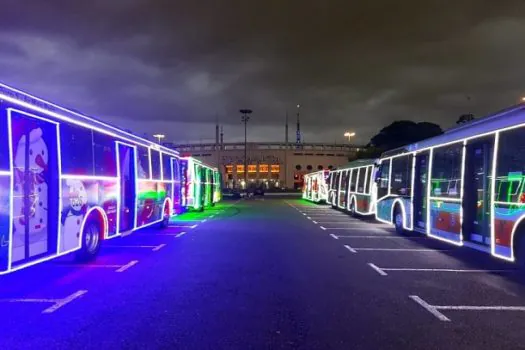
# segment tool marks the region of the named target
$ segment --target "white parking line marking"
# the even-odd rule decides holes
[[[450,249],[437,249],[417,248],[353,248],[357,251],[389,251],[416,252],[439,252],[450,251]]]
[[[180,232],[180,233],[175,235],[175,238],[178,238],[187,233],[183,231],[184,232]]]
[[[125,271],[127,270],[138,263],[138,260],[134,260],[132,261],[131,261],[127,264],[122,266],[118,269],[115,271],[120,273]]]
[[[312,220],[311,217],[307,216],[307,219]]]
[[[432,314],[441,321],[450,322],[450,319],[437,310],[437,308],[429,304],[419,297],[420,296],[414,295],[408,296],[413,300]]]
[[[56,301],[55,304],[48,308],[43,311],[42,313],[52,313],[56,311],[62,307],[68,304],[76,299],[81,297],[87,293],[89,291],[85,290],[80,290],[65,298]]]
[[[80,290],[64,298],[60,299],[48,299],[24,298],[4,299],[0,299],[0,302],[5,302],[14,303],[18,302],[25,303],[53,303],[52,307],[49,307],[42,311],[42,313],[52,313],[54,312],[78,298],[82,297],[84,295],[89,291],[86,290]]]
[[[326,230],[326,228],[322,226],[319,227],[323,230]]]
[[[208,219],[204,219],[203,221],[202,219],[202,223],[206,222],[207,220]]]
[[[191,229],[195,229],[198,225],[196,224],[192,226],[190,226]]]
[[[336,235],[330,234],[331,237],[337,240],[338,238]]]
[[[418,272],[440,272],[463,273],[477,273],[492,272],[507,273],[516,272],[516,269],[493,269],[495,270],[487,269],[459,269],[437,268],[393,268],[379,267],[371,263],[368,264],[379,273],[384,276],[388,274],[384,271],[395,271]]]
[[[385,230],[382,228],[366,227],[366,226],[364,227],[328,227],[325,229],[330,230],[341,230],[360,231],[370,231]]]
[[[345,248],[349,250],[349,251],[353,253],[357,253],[355,249],[354,249],[348,245],[344,245]]]
[[[318,222],[314,220],[312,220],[313,223],[318,224]]]
[[[403,239],[405,240],[414,238],[417,239],[425,239],[428,237],[422,236],[416,236],[410,237],[396,236],[389,234],[381,233],[383,234],[377,233],[379,234],[371,235],[337,235],[339,239],[340,238],[352,238],[373,239],[385,239],[383,238],[390,239]]]
[[[165,244],[159,244],[159,245],[153,248],[152,251],[157,251],[161,249],[167,245]]]
[[[378,267],[374,264],[372,263],[368,263],[368,265],[381,275],[383,276],[387,276],[387,273],[383,271],[384,270]]]

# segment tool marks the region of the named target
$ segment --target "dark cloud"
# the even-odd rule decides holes
[[[479,115],[513,104],[524,94],[525,68],[525,3],[521,1],[458,0],[453,2],[433,1],[257,1],[170,1],[150,0],[32,1],[4,0],[1,7],[0,36],[0,80],[71,107],[141,132],[165,131],[174,140],[209,140],[213,138],[216,117],[225,125],[226,140],[234,140],[242,136],[238,108],[249,107],[255,111],[250,127],[250,137],[255,140],[282,140],[285,114],[289,110],[292,139],[294,132],[295,105],[300,102],[302,126],[307,141],[342,141],[342,130],[355,128],[360,142],[365,142],[380,128],[396,119],[437,122],[444,127],[452,125],[458,115],[469,111]]]

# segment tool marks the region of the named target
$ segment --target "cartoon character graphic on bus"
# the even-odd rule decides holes
[[[81,227],[83,220],[88,208],[88,194],[83,182],[77,179],[69,179],[65,181],[62,192],[63,194],[63,209],[61,217],[61,222],[62,226],[60,248],[62,252],[77,248],[80,243]]]
[[[47,206],[48,198],[48,184],[46,183],[48,163],[48,149],[43,137],[42,128],[35,128],[21,135],[14,148],[14,178],[13,201],[13,260],[18,260],[24,258],[26,229],[29,235],[30,249],[30,255],[36,255],[47,251],[47,242],[46,237],[48,222],[48,210]]]

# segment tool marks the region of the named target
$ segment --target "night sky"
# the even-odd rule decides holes
[[[243,136],[238,109],[247,107],[255,110],[249,125],[249,138],[253,141],[283,141],[286,110],[290,115],[290,138],[295,139],[295,105],[301,103],[301,118],[305,141],[344,142],[343,131],[350,128],[357,133],[356,142],[365,143],[382,127],[397,119],[435,122],[446,128],[452,126],[460,114],[471,112],[478,116],[515,104],[525,93],[525,1],[486,0],[422,1],[405,0],[335,1],[321,0],[211,1],[109,0],[70,1],[48,0],[0,0],[0,81],[140,133],[166,132],[168,141],[183,142],[213,141],[216,115],[224,126],[225,141],[240,141]]]

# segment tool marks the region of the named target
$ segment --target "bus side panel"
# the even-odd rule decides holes
[[[496,204],[495,209],[495,221],[494,225],[495,237],[495,254],[503,257],[512,258],[512,252],[511,248],[512,238],[512,232],[516,223],[525,213],[525,207],[523,204],[501,205]]]
[[[431,234],[445,239],[459,243],[461,242],[461,225],[460,216],[461,204],[456,202],[452,203],[435,200],[430,200],[430,225]]]
[[[81,244],[81,226],[84,220],[85,215],[92,207],[101,207],[104,211],[107,217],[107,224],[108,238],[117,234],[117,202],[119,194],[118,189],[118,180],[89,180],[78,178],[62,179],[62,192],[61,225],[59,248],[60,253],[79,249]]]
[[[10,176],[0,176],[0,272],[4,272],[8,269],[9,239],[9,232],[10,222],[9,218],[10,214],[9,190],[10,186]]]
[[[370,195],[360,194],[356,194],[356,211],[359,213],[369,213],[371,208],[370,207]]]
[[[166,188],[168,184],[152,180],[144,180],[138,182],[137,207],[137,215],[136,228],[161,220],[162,218],[162,214],[163,204],[166,197]]]
[[[385,198],[377,202],[377,213],[376,211],[377,218],[383,221],[391,222],[392,220],[392,211],[394,200],[398,198],[389,197],[391,198]]]

